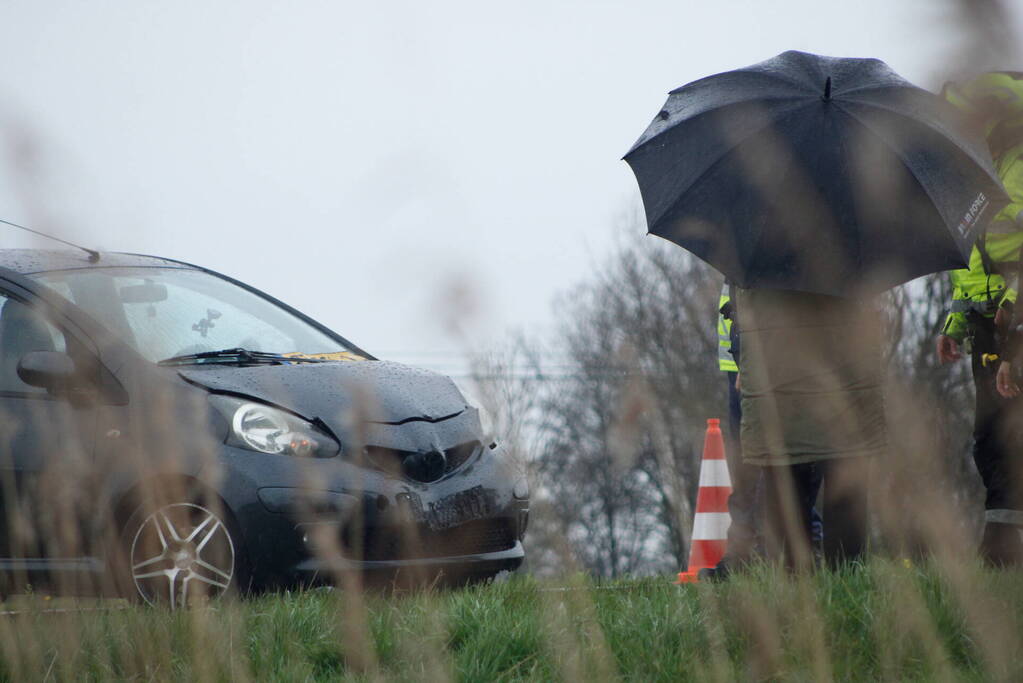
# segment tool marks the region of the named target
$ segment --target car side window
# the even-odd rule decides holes
[[[17,375],[17,364],[25,354],[34,351],[52,351],[67,352],[66,337],[56,326],[49,322],[40,310],[0,291],[0,392],[45,394],[47,390],[25,384]]]

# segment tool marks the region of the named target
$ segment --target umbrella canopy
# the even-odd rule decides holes
[[[1008,203],[983,138],[966,127],[958,112],[937,96],[909,83],[879,60],[834,58],[790,51],[759,64],[701,79],[672,91],[666,104],[625,157],[639,183],[650,232],[675,242],[714,266],[738,286],[798,290],[843,296],[880,291],[923,274],[965,266],[974,241],[992,217]]]

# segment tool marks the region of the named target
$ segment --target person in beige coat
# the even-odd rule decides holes
[[[741,375],[742,407],[741,439],[744,462],[765,468],[765,542],[770,553],[783,559],[788,567],[803,568],[811,563],[810,515],[818,495],[817,480],[822,485],[821,510],[827,530],[823,540],[824,558],[834,565],[857,559],[864,553],[867,535],[868,464],[885,451],[887,443],[882,386],[880,321],[868,304],[851,299],[792,291],[735,288],[743,356]]]

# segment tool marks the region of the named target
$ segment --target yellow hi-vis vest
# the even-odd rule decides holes
[[[726,319],[720,312],[722,307],[730,301],[728,286],[726,283],[722,291],[719,302],[717,328],[718,338],[718,357],[719,367],[721,371],[730,372],[738,372],[738,367],[733,356],[730,352],[731,348],[731,341],[730,334],[732,322],[730,319]]]
[[[986,270],[980,249],[976,246],[972,250],[968,268],[951,271],[950,277],[953,288],[951,309],[942,332],[961,343],[968,333],[966,314],[969,310],[975,310],[987,317],[993,317],[1003,302],[1016,302],[1018,284],[1015,274],[1020,262],[1020,250],[1023,245],[1023,143],[1008,149],[995,160],[995,167],[1012,202],[998,213],[989,225],[982,243],[993,266],[991,273]]]

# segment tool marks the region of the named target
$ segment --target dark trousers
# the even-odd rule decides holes
[[[1018,532],[1023,526],[1023,499],[1020,479],[1023,454],[1023,402],[1019,399],[1004,399],[997,393],[995,382],[998,363],[982,364],[981,355],[993,351],[975,346],[972,355],[972,369],[976,393],[973,458],[986,490],[985,503],[985,528],[980,550],[986,560],[999,565],[1023,563],[1023,543]]]
[[[811,568],[812,552],[814,504],[819,492],[824,522],[828,529],[823,538],[824,559],[834,566],[860,558],[864,553],[867,537],[867,512],[869,457],[851,457],[787,466],[763,466],[765,478],[765,546],[769,557],[782,560],[787,567],[799,570]]]

